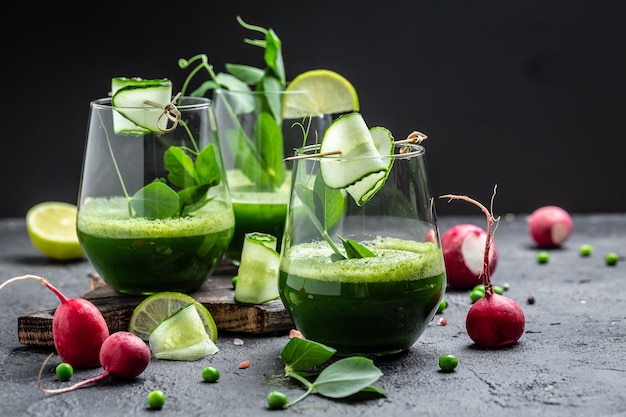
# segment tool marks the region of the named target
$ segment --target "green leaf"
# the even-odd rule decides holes
[[[354,258],[377,257],[373,252],[363,245],[356,241],[339,236],[339,238],[343,244],[346,251],[347,257],[350,259]]]
[[[259,68],[247,65],[239,64],[226,64],[226,70],[238,79],[242,81],[247,84],[253,85],[258,83],[262,78],[265,72]]]
[[[167,170],[169,171],[168,178],[173,184],[183,188],[199,184],[195,165],[190,156],[186,154],[182,148],[176,146],[172,146],[164,153],[164,163]]]
[[[327,186],[324,182],[320,171],[317,172],[314,184],[314,194],[313,198],[314,210],[316,217],[323,226],[325,231],[328,231],[342,219],[344,211],[346,210],[347,202],[345,191],[340,189],[333,189]]]
[[[265,109],[271,113],[276,121],[280,125],[282,122],[282,102],[280,94],[267,94],[263,96],[265,99],[264,101]],[[279,81],[274,77],[265,76],[262,80],[262,90],[267,93],[269,92],[271,93],[283,91],[283,88]]]
[[[275,32],[271,29],[269,29],[266,34],[265,47],[265,54],[264,56],[266,64],[268,67],[278,79],[282,85],[285,85],[286,81],[285,71],[281,48],[281,41]]]
[[[351,396],[368,387],[379,379],[384,374],[374,365],[372,360],[364,357],[356,356],[341,359],[324,369],[313,383],[314,390],[327,397],[336,398],[341,398]]]
[[[137,216],[155,219],[163,219],[174,216],[178,212],[179,206],[179,195],[161,180],[156,180],[137,191],[131,199],[130,204]]]
[[[235,91],[250,91],[250,87],[243,81],[233,75],[226,73],[220,73],[216,75],[216,82],[222,87],[228,90]]]
[[[185,215],[205,205],[210,200],[205,197],[210,187],[207,183],[201,185],[188,187],[183,189],[178,192],[179,200],[179,212],[181,216]]]
[[[254,134],[258,149],[260,153],[260,161],[262,172],[257,174],[261,184],[270,186],[272,188],[278,188],[283,184],[285,176],[285,170],[283,158],[283,140],[281,127],[269,113],[263,112],[259,114]]]
[[[286,375],[290,375],[296,371],[307,370],[320,365],[326,362],[336,353],[335,349],[314,341],[295,337],[290,339],[281,352],[279,358],[284,362]]]
[[[196,159],[195,166],[199,183],[203,185],[214,186],[218,185],[221,180],[221,174],[217,160],[215,148],[214,144],[209,144],[200,152]]]

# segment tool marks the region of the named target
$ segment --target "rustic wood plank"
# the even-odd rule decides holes
[[[285,332],[293,328],[293,323],[284,308],[280,300],[274,300],[260,305],[242,304],[234,301],[234,290],[232,286],[232,278],[236,270],[234,266],[221,264],[199,290],[189,294],[204,305],[211,312],[219,331],[255,334],[268,334]],[[91,301],[102,313],[109,327],[110,332],[126,330],[133,310],[145,297],[120,294],[108,286],[97,276],[92,276],[91,281],[91,290],[82,297]],[[18,339],[20,344],[45,347],[53,347],[52,322],[55,308],[22,315],[18,319]]]

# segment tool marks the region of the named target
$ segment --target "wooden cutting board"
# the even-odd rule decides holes
[[[236,272],[236,267],[226,263],[221,263],[216,269],[212,275],[198,291],[189,294],[208,308],[214,319],[219,331],[254,334],[266,334],[286,332],[293,328],[293,324],[281,301],[275,300],[260,305],[242,304],[234,301],[234,290],[232,286],[232,278]],[[110,332],[126,330],[133,310],[145,297],[120,294],[105,284],[98,275],[90,276],[91,282],[91,290],[82,297],[91,301],[102,313],[108,325]],[[18,339],[20,344],[45,347],[53,347],[52,321],[55,308],[35,312],[18,317]]]

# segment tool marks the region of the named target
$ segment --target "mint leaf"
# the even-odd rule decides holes
[[[333,189],[327,186],[324,182],[320,171],[317,172],[314,184],[314,190],[313,203],[315,208],[314,211],[317,218],[327,232],[342,219],[344,211],[346,210],[347,202],[345,191],[338,189]]]
[[[221,173],[218,165],[215,151],[215,147],[213,144],[209,144],[204,148],[196,158],[195,167],[199,183],[203,185],[214,186],[218,185],[221,180]]]
[[[179,210],[179,195],[161,180],[156,180],[137,191],[130,200],[130,204],[132,208],[137,216],[158,219],[162,219],[174,216]]]

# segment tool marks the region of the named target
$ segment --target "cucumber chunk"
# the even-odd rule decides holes
[[[163,112],[162,108],[146,104],[147,99],[164,107],[172,100],[172,82],[166,78],[160,79],[146,80],[136,77],[130,78],[114,77],[111,85],[112,99],[112,105],[118,109],[114,116],[114,129],[116,134],[131,135],[141,135],[152,132],[161,133],[167,126],[168,119],[161,116]]]
[[[277,238],[269,234],[257,232],[252,232],[245,235],[234,298],[238,302],[250,304],[261,304],[279,298],[278,285],[279,263],[280,258],[279,254],[276,250],[277,242]]]
[[[166,319],[154,329],[149,338],[149,345],[155,358],[169,360],[174,360],[195,361],[218,352],[218,349],[205,329],[201,318],[195,306],[192,304],[182,308]]]

